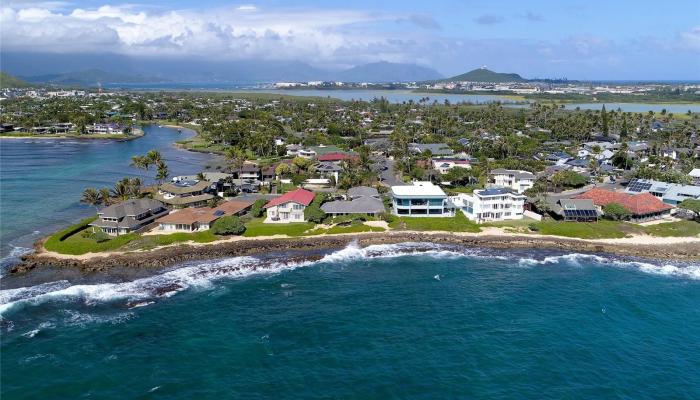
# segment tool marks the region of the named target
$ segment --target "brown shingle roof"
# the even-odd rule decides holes
[[[214,208],[188,208],[177,211],[158,219],[156,222],[161,223],[184,224],[192,224],[196,222],[201,223],[210,223],[223,216],[235,215],[248,208],[252,205],[252,202],[244,201],[228,201]]]

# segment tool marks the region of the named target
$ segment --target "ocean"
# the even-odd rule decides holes
[[[0,139],[0,228],[0,255],[3,265],[13,261],[14,257],[27,251],[36,240],[50,233],[95,213],[94,207],[79,203],[82,192],[87,187],[113,187],[114,183],[125,176],[138,176],[148,183],[153,183],[154,171],[143,171],[130,166],[131,157],[155,149],[160,151],[169,168],[171,176],[183,174],[197,174],[213,159],[211,155],[186,151],[173,147],[174,142],[194,135],[193,131],[185,129],[180,132],[172,128],[148,125],[143,128],[146,135],[135,140],[119,142],[110,140],[39,139],[29,138]]]
[[[289,263],[289,253],[185,263],[150,276],[128,277],[121,274],[93,283],[90,277],[61,279],[59,271],[51,282],[0,290],[2,399],[145,399],[156,398],[179,399],[403,398],[576,399],[620,398],[639,399],[698,399],[700,390],[700,265],[538,250],[492,250],[408,243],[360,248],[355,245],[318,254],[321,260]]]

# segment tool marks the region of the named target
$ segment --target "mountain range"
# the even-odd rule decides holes
[[[475,69],[465,73],[442,80],[443,81],[457,81],[480,82],[498,83],[511,82],[525,82],[529,80],[522,78],[519,74],[513,73],[498,73],[482,67],[482,68]]]
[[[23,88],[32,87],[33,85],[23,80],[8,74],[4,72],[0,72],[0,88]]]
[[[314,80],[356,82],[409,82],[442,79],[442,75],[434,69],[413,64],[381,62],[360,65],[345,69],[321,69],[299,61],[253,60],[227,61],[212,61],[195,59],[132,57],[113,54],[89,55],[77,54],[23,53],[3,53],[0,59],[0,70],[34,83],[50,83],[66,85],[94,86],[100,83],[184,82],[191,83],[229,83],[248,84],[285,81],[309,81]]]
[[[345,69],[321,69],[299,61],[252,60],[226,61],[216,61],[196,59],[132,57],[114,54],[88,55],[84,54],[16,53],[2,53],[0,59],[0,70],[13,75],[31,84],[52,84],[68,86],[95,86],[103,84],[174,83],[231,84],[251,84],[277,82],[333,81],[378,83],[399,82],[436,82],[461,81],[502,83],[507,82],[524,82],[529,81],[515,73],[498,73],[482,67],[450,78],[445,78],[435,69],[415,64],[380,62],[359,65]]]

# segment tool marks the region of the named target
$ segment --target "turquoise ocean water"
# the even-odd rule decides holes
[[[107,140],[65,140],[21,138],[0,140],[0,256],[5,257],[22,252],[40,237],[94,213],[94,209],[79,202],[82,191],[87,187],[112,187],[116,181],[125,176],[140,176],[147,182],[153,182],[154,172],[139,170],[130,166],[130,160],[133,155],[143,154],[152,149],[159,150],[168,164],[171,175],[186,174],[197,174],[212,157],[206,154],[188,152],[173,147],[173,142],[192,136],[194,132],[184,129],[181,134],[175,129],[151,125],[144,128],[146,135],[133,141],[118,142]]]
[[[494,251],[405,244],[347,248],[330,253],[317,262],[281,264],[289,255],[268,255],[263,258],[246,257],[184,264],[151,277],[108,283],[72,283],[65,280],[2,291],[2,399],[192,399],[393,398],[586,399],[697,399],[700,392],[700,266],[537,251]]]

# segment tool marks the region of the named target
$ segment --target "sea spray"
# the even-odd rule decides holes
[[[39,306],[47,301],[60,302],[78,301],[88,306],[102,303],[123,302],[130,308],[139,308],[154,304],[158,298],[166,298],[188,289],[210,289],[216,280],[244,278],[258,274],[271,274],[313,265],[350,263],[356,260],[403,257],[426,257],[432,260],[468,258],[477,259],[489,259],[501,261],[516,260],[516,265],[528,267],[552,265],[580,266],[580,262],[631,269],[650,274],[671,276],[690,279],[700,279],[700,265],[692,264],[681,265],[657,264],[652,262],[590,254],[573,253],[535,257],[518,257],[515,250],[506,253],[480,248],[466,248],[455,245],[446,245],[419,242],[373,245],[362,247],[356,242],[352,242],[345,248],[331,252],[316,261],[282,261],[276,258],[263,259],[249,256],[228,258],[216,261],[200,261],[181,264],[172,270],[156,275],[127,282],[71,285],[68,281],[58,281],[14,289],[0,290],[0,316],[6,316],[26,306]],[[536,255],[541,253],[528,253]]]

